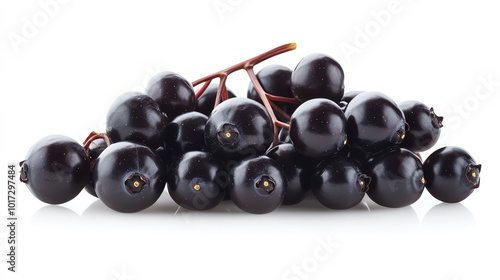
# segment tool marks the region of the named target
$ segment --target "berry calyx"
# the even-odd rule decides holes
[[[276,184],[272,178],[268,176],[263,176],[259,178],[256,183],[256,188],[261,190],[267,193],[267,194],[271,194],[275,189],[275,186]]]
[[[239,133],[237,128],[231,124],[225,124],[221,125],[217,131],[217,138],[220,144],[224,146],[232,146],[236,145],[239,141]]]
[[[143,175],[139,173],[135,173],[131,175],[125,180],[125,185],[126,185],[130,193],[140,193],[148,183],[148,179]]]
[[[470,186],[474,188],[478,188],[479,186],[480,179],[479,176],[481,168],[481,164],[469,164],[467,167],[465,174],[465,179],[466,177],[467,182]]]

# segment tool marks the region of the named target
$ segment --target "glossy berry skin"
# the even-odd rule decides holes
[[[392,147],[376,153],[368,158],[362,169],[372,180],[367,194],[374,202],[382,206],[394,208],[403,207],[410,205],[418,200],[423,192],[425,183],[424,174],[422,163],[418,157],[412,152],[406,149],[396,147]]]
[[[97,195],[104,204],[115,211],[127,213],[137,212],[145,209],[154,204],[160,196],[164,189],[166,180],[165,168],[161,160],[152,150],[145,146],[130,142],[121,142],[110,145],[99,157],[94,167],[94,178],[96,191]]]
[[[78,195],[90,179],[90,164],[88,156],[82,146],[73,139],[69,137],[58,135],[51,135],[43,138],[36,142],[30,149],[25,160],[21,162],[20,181],[26,183],[29,189],[34,196],[43,202],[50,204],[60,204],[68,202]]]
[[[297,152],[293,145],[289,143],[281,144],[274,147],[269,150],[266,155],[277,162],[285,173],[287,180],[287,189],[283,203],[283,205],[293,205],[302,201],[311,191],[310,182],[313,169],[315,165],[315,162]]]
[[[167,116],[168,120],[172,120],[176,117],[184,113],[192,111],[195,109],[196,101],[193,86],[185,78],[180,75],[173,72],[165,71],[154,76],[149,82],[146,88],[145,93],[153,99],[158,104],[161,111],[163,113]]]
[[[293,144],[297,151],[306,156],[313,158],[321,158],[334,155],[346,144],[347,136],[345,129],[346,121],[344,114],[338,105],[330,100],[322,98],[317,98],[305,102],[299,106],[291,117],[290,123],[289,136]]]
[[[106,142],[102,139],[96,139],[91,143],[87,152],[90,162],[90,174],[91,172],[90,178],[88,182],[85,186],[85,190],[90,194],[95,197],[97,197],[97,195],[95,191],[95,184],[93,178],[93,168],[95,164],[95,162],[99,156],[107,147],[107,146]]]
[[[347,106],[352,99],[364,91],[351,91],[344,93],[344,94],[339,104],[339,105],[345,113],[345,108],[346,110]]]
[[[290,98],[294,98],[291,88],[291,80],[292,70],[285,66],[279,65],[270,65],[261,69],[256,75],[261,85],[266,92],[272,95]],[[287,114],[291,115],[298,106],[294,104],[275,101],[275,104],[283,110]],[[260,103],[263,104],[260,97],[255,89],[254,85],[250,81],[247,92],[247,97]],[[275,110],[274,111],[276,117],[283,121],[282,115]]]
[[[273,138],[273,131],[272,122],[270,117],[264,106],[252,100],[245,98],[233,98],[227,100],[216,107],[209,118],[205,127],[205,141],[208,151],[221,158],[228,159],[237,159],[264,154],[272,142]]]
[[[205,148],[204,135],[205,124],[207,123],[208,117],[201,113],[192,111],[181,115],[177,117],[168,124],[165,131],[165,146],[170,155],[180,155],[190,151],[200,151]]]
[[[219,85],[211,83],[203,93],[196,101],[195,111],[199,112],[207,116],[208,117],[211,113],[214,108],[217,93]],[[227,87],[228,97],[229,98],[233,98],[237,96],[228,88]],[[221,100],[221,102],[225,102],[222,99]]]
[[[287,187],[286,176],[280,165],[273,160],[266,156],[260,156],[255,158],[244,160],[232,170],[232,179],[233,183],[228,190],[232,201],[241,209],[246,212],[256,214],[263,214],[271,212],[278,208],[282,203],[284,199]]]
[[[350,101],[346,109],[345,114],[347,121],[346,128],[350,143],[359,147],[368,152],[374,152],[401,143],[405,137],[407,126],[403,112],[402,112],[394,101],[384,94],[377,92],[364,92],[359,94]]]
[[[197,151],[184,153],[177,163],[173,164],[168,176],[167,184],[169,193],[173,200],[179,205],[185,208],[193,210],[207,210],[216,207],[224,198],[228,187],[231,181],[228,174],[223,167],[222,163],[211,154]]]
[[[456,203],[461,201],[468,197],[480,184],[480,175],[481,165],[476,163],[474,159],[462,148],[450,146],[441,148],[432,153],[424,162],[424,173],[427,180],[426,188],[432,196],[441,201],[449,203]]]
[[[340,102],[344,92],[344,73],[342,68],[339,63],[332,58],[324,54],[315,53],[304,57],[298,64],[294,70],[291,77],[291,86],[294,97],[298,100],[302,102],[315,98],[324,98],[329,99],[338,104]]]
[[[127,141],[136,143],[147,146],[154,150],[163,144],[163,135],[166,121],[155,101],[149,96],[135,92],[129,92],[119,96],[109,108],[106,121],[107,125],[106,133],[112,143],[123,141]]]
[[[422,152],[427,150],[434,146],[434,144],[438,141],[441,130],[443,118],[436,115],[433,108],[430,108],[421,102],[415,101],[407,101],[399,104],[400,109],[403,111],[406,121],[410,128],[400,146],[415,152]]]
[[[317,166],[311,180],[312,192],[320,203],[326,207],[333,209],[348,209],[353,207],[360,203],[369,187],[371,179],[370,177],[362,173],[360,166],[353,160],[344,156],[337,156],[323,161]]]

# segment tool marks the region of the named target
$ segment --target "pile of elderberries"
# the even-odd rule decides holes
[[[456,147],[441,147],[423,161],[418,153],[431,148],[438,141],[443,118],[436,115],[433,108],[417,101],[408,101],[397,104],[383,93],[368,91],[344,92],[344,72],[339,63],[328,55],[316,53],[304,57],[293,70],[281,65],[270,65],[254,73],[254,65],[276,55],[295,49],[296,44],[286,44],[191,83],[175,72],[161,72],[151,79],[144,93],[128,92],[118,97],[108,110],[106,133],[92,132],[82,145],[71,138],[59,135],[48,136],[35,143],[21,163],[20,179],[39,200],[51,204],[65,203],[77,196],[84,188],[110,208],[120,212],[137,212],[154,205],[166,187],[173,200],[182,207],[194,210],[210,210],[227,198],[244,211],[257,214],[269,213],[283,205],[295,205],[312,193],[322,205],[332,209],[348,209],[358,204],[366,194],[377,204],[387,207],[403,207],[418,201],[425,188],[437,199],[450,203],[458,202],[468,197],[479,185],[480,165],[463,149]],[[225,86],[228,77],[237,70],[246,71],[250,80],[246,98],[239,98]]]

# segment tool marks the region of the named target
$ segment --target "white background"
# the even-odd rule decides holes
[[[107,109],[116,96],[130,90],[142,90],[151,75],[164,70],[177,72],[191,81],[282,44],[296,41],[297,50],[272,59],[257,67],[277,63],[293,68],[302,57],[314,52],[327,53],[340,62],[346,74],[346,90],[374,90],[384,92],[399,102],[415,98],[431,106],[444,117],[443,139],[437,146],[454,145],[467,149],[483,166],[481,187],[461,204],[441,204],[426,192],[414,205],[400,209],[387,209],[375,206],[367,199],[355,209],[330,212],[311,199],[295,207],[284,207],[268,215],[252,215],[241,212],[228,201],[211,211],[200,213],[178,209],[166,192],[152,208],[137,214],[119,214],[107,209],[97,200],[84,192],[74,200],[59,206],[49,206],[36,200],[22,184],[18,183],[18,274],[7,272],[6,187],[0,188],[2,221],[0,243],[2,279],[190,279],[210,277],[228,279],[498,279],[499,219],[496,124],[500,87],[500,42],[498,38],[499,17],[496,1],[390,1],[257,1],[235,0],[173,1],[2,1],[1,72],[2,123],[0,143],[3,168],[10,162],[20,162],[33,143],[47,134],[64,134],[82,141],[91,130],[103,131]],[[239,95],[245,95],[248,80],[244,73],[230,76],[229,87]]]

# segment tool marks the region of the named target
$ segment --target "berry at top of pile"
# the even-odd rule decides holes
[[[296,99],[302,102],[315,98],[326,98],[338,103],[340,102],[344,92],[344,71],[337,61],[325,54],[315,53],[305,57],[298,63],[291,76],[291,89]]]
[[[190,82],[180,75],[176,73],[168,71],[164,71],[154,76],[149,82],[144,93],[149,96],[158,104],[161,111],[170,120],[184,113],[189,112],[194,110],[196,105],[194,90]]]
[[[107,127],[106,131],[109,138],[112,143],[124,141],[128,141],[147,146],[153,150],[163,145],[164,132],[166,121],[157,103],[149,96],[136,92],[129,92],[119,96],[109,108],[107,116]]]

